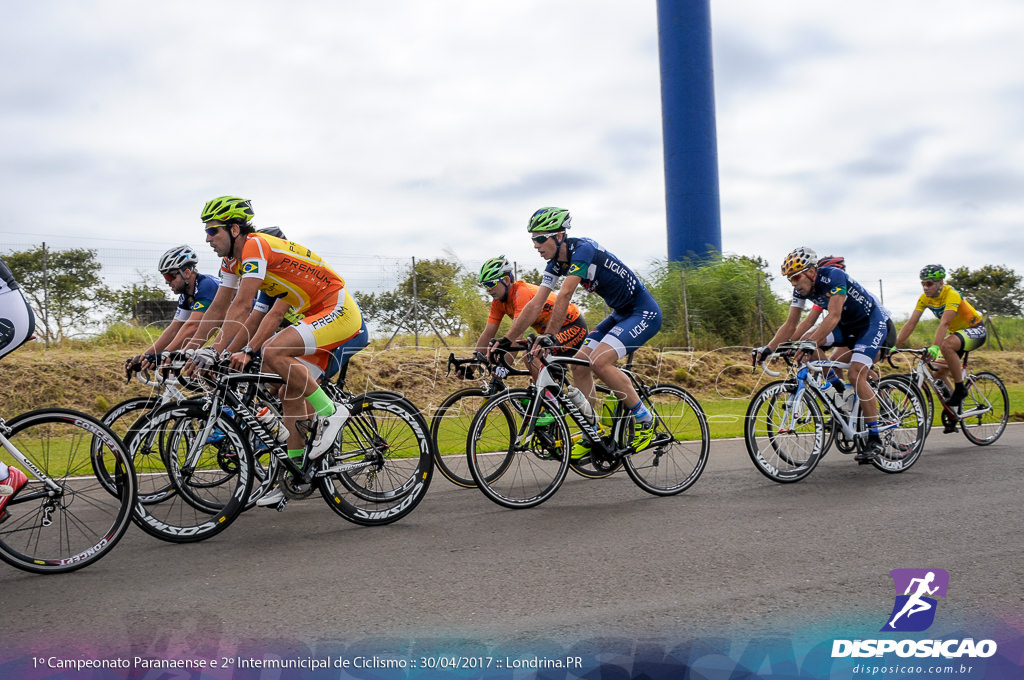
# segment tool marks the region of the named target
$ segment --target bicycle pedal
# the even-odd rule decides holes
[[[274,506],[277,512],[282,512],[284,511],[289,500],[286,495],[276,506]]]

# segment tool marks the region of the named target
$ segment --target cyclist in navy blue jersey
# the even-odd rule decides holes
[[[572,226],[569,210],[547,207],[536,211],[527,223],[536,251],[548,262],[537,294],[514,322],[506,335],[509,340],[517,337],[536,319],[559,279],[565,277],[550,314],[544,334],[553,335],[562,327],[574,292],[579,286],[600,296],[613,312],[590,332],[576,356],[590,361],[590,367],[573,366],[575,383],[593,405],[595,401],[594,375],[601,379],[631,411],[636,423],[632,445],[637,452],[647,448],[653,436],[653,417],[642,403],[629,378],[616,367],[617,360],[646,343],[660,330],[662,322],[661,310],[640,279],[618,258],[590,238],[568,238],[565,231]],[[585,454],[588,447],[581,441],[575,445],[572,456],[578,458]]]
[[[849,375],[861,403],[869,434],[864,450],[855,456],[859,463],[867,463],[884,450],[878,431],[878,407],[868,381],[871,367],[883,347],[889,333],[888,320],[876,299],[842,269],[835,267],[818,267],[815,253],[807,248],[798,248],[787,256],[782,266],[782,273],[795,288],[788,318],[767,345],[754,351],[754,361],[761,361],[782,343],[793,339],[802,315],[808,301],[827,311],[827,316],[818,327],[810,331],[804,339],[814,341],[819,347],[842,346],[852,348]]]
[[[157,357],[163,352],[169,352],[181,349],[197,330],[203,315],[211,303],[219,287],[219,281],[216,277],[200,274],[197,270],[198,256],[190,246],[182,245],[170,249],[161,256],[158,268],[171,290],[179,296],[173,320],[161,334],[142,355],[128,360],[126,366],[138,362],[145,371],[158,364]]]

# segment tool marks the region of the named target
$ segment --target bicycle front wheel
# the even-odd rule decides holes
[[[160,488],[169,483],[173,490],[158,501],[136,504],[132,520],[146,532],[160,539],[175,543],[194,542],[210,538],[229,526],[247,504],[253,484],[254,466],[246,437],[232,418],[223,412],[218,413],[213,427],[205,439],[200,439],[210,415],[200,403],[188,401],[162,406],[131,428],[125,443],[140,477],[150,480],[147,487]],[[143,458],[141,452],[157,446],[158,455],[150,453]]]
[[[433,413],[430,423],[430,433],[433,444],[436,468],[447,479],[456,485],[465,488],[471,488],[476,486],[469,469],[466,452],[466,442],[473,417],[490,396],[480,387],[458,390],[445,398]]]
[[[41,480],[30,470],[23,470],[30,480],[7,504],[4,518],[0,523],[0,559],[20,569],[40,574],[69,572],[92,564],[107,554],[123,536],[129,523],[136,496],[136,479],[123,444],[110,429],[85,414],[63,409],[44,409],[23,414],[10,422],[9,442],[46,478]],[[23,465],[0,450],[5,462],[20,469]]]
[[[651,494],[662,496],[678,494],[693,485],[705,469],[709,455],[710,441],[707,419],[701,407],[695,398],[682,388],[671,385],[656,385],[643,398],[643,402],[654,417],[655,432],[651,445],[643,450],[625,457],[626,472],[639,487]]]
[[[880,434],[884,447],[883,452],[872,459],[872,464],[878,469],[888,473],[897,473],[902,472],[914,464],[922,451],[926,435],[925,410],[918,388],[900,377],[882,377],[877,388]]]
[[[823,455],[826,438],[824,419],[816,401],[805,394],[797,400],[795,383],[788,381],[769,383],[756,393],[747,410],[744,428],[744,437],[749,456],[757,469],[768,478],[780,483],[798,482],[811,473]]]
[[[531,407],[523,409],[520,399],[530,399],[529,391],[524,390],[511,390],[495,396],[486,402],[473,419],[467,442],[467,457],[470,470],[476,484],[489,499],[504,507],[515,509],[534,507],[549,499],[563,483],[568,472],[572,442],[564,421],[547,402],[543,402],[539,416],[551,415],[550,423],[536,428],[528,434],[524,416]]]
[[[965,437],[971,442],[980,446],[985,446],[997,441],[1005,429],[1009,416],[1009,404],[1008,393],[1001,379],[991,372],[980,372],[971,377],[967,395],[962,403],[960,424]]]
[[[426,423],[418,408],[397,393],[375,391],[352,399],[351,413],[342,430],[334,448],[320,460],[315,474],[322,496],[330,507],[346,520],[362,525],[382,525],[397,521],[412,511],[423,498],[431,480],[433,469],[432,446]]]

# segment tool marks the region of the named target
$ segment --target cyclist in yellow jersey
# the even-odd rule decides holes
[[[940,368],[936,373],[936,377],[945,380],[947,373],[952,378],[954,385],[951,396],[946,401],[953,408],[960,405],[967,393],[963,383],[963,373],[961,359],[964,353],[981,347],[987,339],[987,332],[981,316],[967,300],[963,299],[958,291],[944,282],[946,273],[942,265],[932,264],[924,267],[919,274],[923,290],[914,311],[897,336],[896,345],[901,347],[913,331],[925,310],[929,309],[940,319],[929,353],[933,358],[944,357],[947,368]]]
[[[223,353],[240,351],[248,355],[255,353],[250,344],[253,339],[269,338],[262,346],[263,365],[285,379],[282,400],[286,426],[289,432],[288,453],[292,458],[302,458],[305,442],[296,421],[307,417],[311,409],[320,419],[310,453],[311,458],[318,458],[330,448],[348,416],[345,405],[332,402],[316,381],[313,373],[327,365],[329,352],[366,333],[361,314],[343,279],[312,251],[297,243],[254,231],[251,221],[254,215],[250,201],[235,196],[223,196],[208,201],[201,214],[209,244],[222,259],[222,284],[204,317],[197,337],[204,338],[218,326],[222,329],[212,346],[198,350],[192,358],[189,370],[209,368]],[[244,329],[251,312],[252,302],[258,290],[287,303],[302,316],[301,322],[278,331],[276,318],[261,324],[252,339]],[[272,493],[259,501],[259,505],[271,505],[281,498],[279,493]]]

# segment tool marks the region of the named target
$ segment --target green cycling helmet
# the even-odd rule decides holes
[[[503,255],[486,260],[479,272],[478,283],[481,285],[498,281],[505,276],[511,274],[513,270],[511,263]]]
[[[214,220],[225,222],[236,222],[248,224],[254,217],[254,213],[250,200],[234,196],[221,196],[208,201],[203,208],[201,215],[201,221],[205,223]]]
[[[920,271],[920,278],[922,281],[929,280],[941,280],[945,279],[946,273],[944,267],[938,264],[928,264]]]
[[[531,217],[528,224],[528,233],[546,233],[555,232],[571,228],[571,217],[569,211],[565,209],[554,207],[547,207],[537,210]]]

